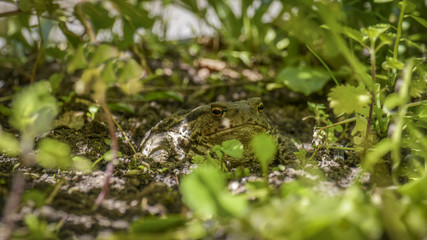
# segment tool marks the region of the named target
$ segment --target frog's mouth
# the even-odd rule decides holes
[[[205,129],[204,135],[208,137],[213,137],[218,135],[222,135],[230,133],[236,133],[234,134],[229,136],[231,137],[236,136],[234,137],[251,135],[254,133],[258,132],[267,131],[268,127],[267,126],[254,123],[246,123],[238,125],[234,126],[222,127],[213,128],[206,130]],[[244,129],[247,128],[247,130]]]

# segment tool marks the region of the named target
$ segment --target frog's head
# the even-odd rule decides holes
[[[264,106],[260,98],[249,98],[251,99],[235,102],[216,102],[196,108],[188,114],[184,120],[191,126],[192,131],[191,136],[210,143],[220,144],[223,141],[231,139],[237,139],[245,144],[250,140],[254,133],[267,131],[271,128],[268,120],[264,112]]]

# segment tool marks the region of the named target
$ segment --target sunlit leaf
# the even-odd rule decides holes
[[[254,136],[251,142],[251,145],[255,155],[260,164],[262,169],[265,175],[267,172],[269,163],[273,160],[276,154],[277,148],[277,144],[273,136],[270,135],[265,133],[261,133],[259,134]]]
[[[41,81],[23,89],[13,97],[12,117],[9,119],[12,126],[21,131],[32,136],[36,136],[46,132],[53,126],[54,119],[58,112],[58,108],[56,98],[49,93],[51,88],[49,82],[45,81]]]
[[[332,89],[328,95],[328,99],[330,106],[333,110],[334,114],[338,115],[342,113],[347,113],[349,114],[355,112],[361,112],[363,108],[367,106],[370,102],[371,95],[362,86],[356,87],[348,85],[344,86],[338,86]]]
[[[230,139],[232,140],[229,140],[222,142],[221,147],[222,145],[222,150],[225,154],[234,158],[240,159],[242,157],[243,153],[243,144],[239,141],[235,139]]]
[[[382,65],[382,66],[385,70],[389,70],[393,69],[402,70],[404,66],[404,63],[398,60],[391,57],[387,57],[385,62]]]
[[[110,59],[114,58],[118,56],[118,52],[117,48],[106,44],[101,44],[103,45],[98,46],[90,62],[89,66],[92,67],[96,66],[100,64],[104,63]]]
[[[371,41],[375,41],[380,35],[387,31],[390,27],[390,25],[388,24],[375,24],[377,25],[370,26],[367,28],[362,28],[362,33],[364,33]]]
[[[141,67],[135,60],[131,59],[126,64],[123,70],[120,75],[118,80],[120,83],[124,83],[130,80],[131,79],[135,79],[135,78],[139,79],[141,77],[142,73],[142,69]]]
[[[205,217],[214,216],[242,216],[246,208],[247,204],[246,199],[239,197],[230,195],[226,188],[224,174],[216,167],[209,165],[201,166],[192,173],[183,177],[180,186],[180,190],[185,204],[193,211],[197,214]]]
[[[39,152],[36,155],[36,159],[38,163],[42,166],[46,168],[55,168],[66,169],[72,166],[72,162],[71,155],[70,156],[71,151],[70,147],[65,143],[60,142],[52,139],[44,139],[39,142],[38,147]]]
[[[20,152],[20,147],[19,142],[16,137],[15,138],[12,134],[2,131],[0,131],[0,154],[4,154],[7,156],[18,156]]]
[[[322,89],[325,84],[330,80],[330,75],[324,70],[319,68],[305,67],[296,68],[292,67],[287,67],[278,74],[276,78],[276,82],[282,82],[293,91],[302,93],[307,96]]]

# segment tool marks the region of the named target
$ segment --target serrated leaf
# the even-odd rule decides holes
[[[53,127],[54,118],[58,112],[58,107],[56,98],[50,94],[51,88],[49,82],[45,81],[40,81],[23,89],[19,93],[15,95],[13,99],[12,114],[11,118],[9,119],[10,123],[13,127],[30,136],[34,137],[44,133]]]
[[[305,94],[307,96],[322,89],[325,84],[330,80],[329,74],[324,70],[320,68],[303,67],[297,68],[291,67],[287,67],[278,74],[276,78],[276,82],[280,82],[284,84],[293,91]]]
[[[344,86],[338,86],[332,89],[328,95],[329,106],[333,109],[334,114],[338,115],[344,113],[350,114],[354,112],[359,113],[361,112],[363,108],[369,104],[371,99],[371,95],[361,85],[357,88],[353,86],[348,85]]]

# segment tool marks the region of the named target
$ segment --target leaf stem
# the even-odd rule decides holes
[[[368,142],[370,133],[370,129],[372,124],[373,112],[373,108],[375,100],[375,96],[376,72],[376,54],[375,43],[376,39],[371,39],[370,52],[371,72],[372,84],[372,88],[370,89],[371,95],[371,100],[369,109],[369,113],[364,142],[364,147],[363,154],[365,154],[367,150],[369,145]]]
[[[401,0],[402,5],[398,22],[396,37],[394,45],[393,54],[393,59],[396,60],[397,60],[398,54],[398,48],[401,35],[402,31],[402,24],[404,16],[406,5],[407,7],[407,0],[403,0],[402,2]]]
[[[33,83],[35,80],[37,69],[37,68],[41,61],[44,54],[44,40],[42,32],[42,26],[39,13],[37,13],[38,26],[40,41],[38,54],[35,62],[32,69],[32,74],[30,79],[30,83]]]

